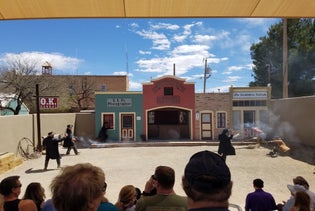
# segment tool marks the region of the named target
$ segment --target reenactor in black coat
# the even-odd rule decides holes
[[[66,155],[69,155],[71,150],[72,149],[73,149],[75,154],[77,155],[80,153],[77,150],[77,149],[74,142],[75,141],[77,140],[73,137],[73,135],[72,131],[73,125],[68,124],[70,125],[67,125],[65,137],[63,145],[63,147],[67,148]]]
[[[45,163],[44,170],[47,170],[48,165],[49,161],[49,159],[56,159],[57,164],[57,168],[60,168],[60,161],[61,157],[59,151],[59,142],[61,142],[63,141],[63,137],[61,140],[60,138],[58,139],[54,137],[54,133],[53,132],[49,132],[47,137],[43,140],[43,146],[45,147],[46,151]]]
[[[219,136],[219,141],[218,154],[220,154],[224,160],[226,160],[226,156],[229,155],[235,155],[235,149],[232,144],[231,141],[233,139],[233,135],[231,133],[230,135],[228,134],[229,130],[225,128]]]

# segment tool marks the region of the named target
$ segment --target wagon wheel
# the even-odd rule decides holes
[[[24,137],[19,141],[18,146],[18,154],[20,154],[23,158],[28,159],[35,158],[39,156],[38,152],[34,149],[36,149],[35,146],[31,140],[25,137]]]

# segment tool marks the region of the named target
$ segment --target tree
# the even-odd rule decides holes
[[[36,84],[40,84],[40,89],[42,93],[54,86],[49,83],[50,76],[37,75],[38,73],[37,67],[38,61],[30,58],[26,58],[20,55],[17,55],[13,58],[7,59],[1,63],[0,68],[0,80],[1,88],[2,92],[6,93],[15,94],[15,98],[17,102],[16,108],[6,106],[4,107],[0,106],[0,109],[8,109],[12,111],[16,116],[19,112],[23,103],[31,105],[34,100]]]
[[[95,83],[88,77],[71,77],[70,80],[69,86],[70,98],[75,105],[81,110],[85,110],[89,108],[92,105],[94,105],[94,93],[96,89],[95,87]]]
[[[315,84],[314,80],[315,72],[315,63],[313,62],[315,58],[315,19],[287,19],[288,43],[288,83],[289,97],[313,95],[315,92]],[[283,68],[282,57],[282,44],[283,36],[282,38],[283,29],[282,22],[280,22],[270,27],[270,28],[266,36],[260,38],[259,42],[251,46],[251,56],[254,64],[253,73],[254,81],[249,84],[251,86],[266,86],[269,82],[272,87],[272,98],[282,98],[282,90],[283,76],[282,72]]]

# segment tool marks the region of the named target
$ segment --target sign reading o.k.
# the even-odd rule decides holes
[[[57,108],[58,102],[58,98],[56,97],[40,97],[39,100],[40,108],[48,109],[53,108]]]

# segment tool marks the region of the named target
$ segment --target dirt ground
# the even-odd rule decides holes
[[[106,195],[109,200],[114,203],[116,202],[120,188],[127,184],[131,184],[143,190],[146,181],[153,173],[156,167],[160,165],[166,165],[175,169],[176,175],[176,182],[174,188],[177,194],[184,195],[181,185],[181,178],[183,174],[185,166],[189,159],[194,153],[204,150],[217,151],[217,146],[165,146],[157,147],[153,146],[145,147],[141,147],[87,148],[79,149],[80,154],[76,156],[71,151],[71,155],[65,156],[65,149],[60,148],[60,151],[63,156],[61,160],[62,166],[71,165],[78,163],[89,162],[100,167],[104,170],[108,187]],[[245,202],[245,198],[248,193],[253,191],[252,182],[254,178],[261,178],[265,184],[264,190],[268,192],[272,193],[277,203],[281,202],[288,199],[290,195],[287,185],[292,183],[292,179],[298,175],[302,176],[309,182],[311,190],[315,191],[315,179],[314,150],[312,149],[301,151],[293,150],[291,154],[283,155],[273,158],[267,155],[270,151],[269,147],[235,146],[236,150],[236,156],[227,156],[227,163],[231,171],[233,183],[233,192],[229,202],[240,205],[243,209]],[[22,165],[0,175],[0,179],[13,175],[19,175],[22,183],[22,196],[27,185],[31,182],[40,182],[45,189],[47,198],[51,197],[49,186],[52,179],[59,171],[55,160],[50,160],[48,171],[43,171],[44,159],[45,155],[39,158],[25,161]]]

